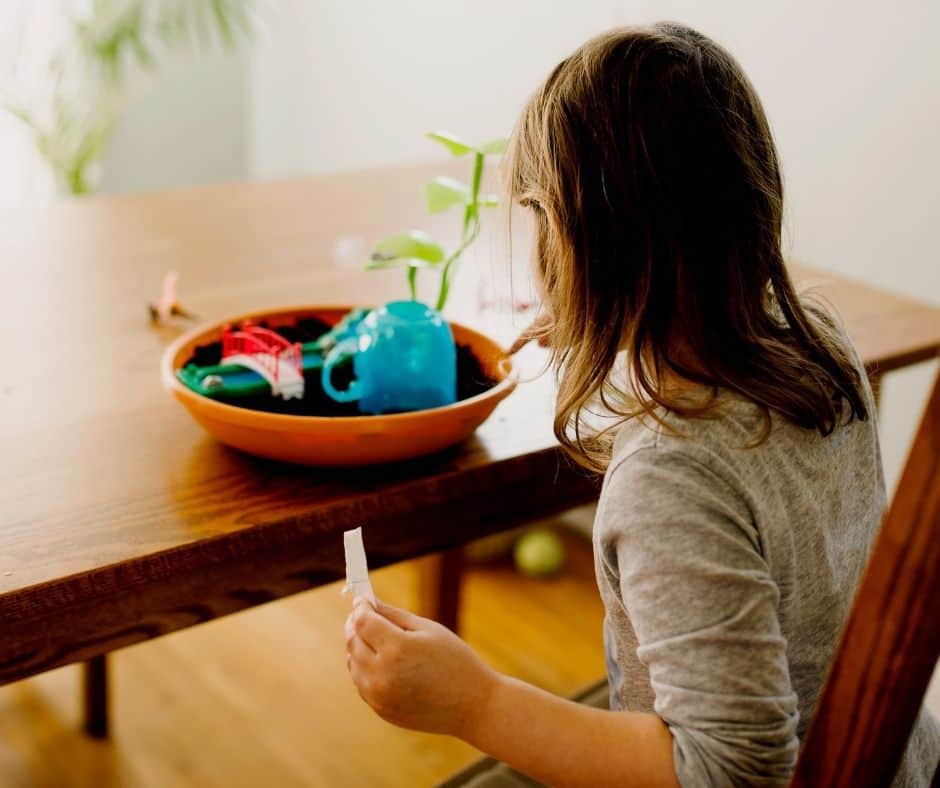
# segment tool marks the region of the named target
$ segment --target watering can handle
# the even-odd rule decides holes
[[[357,400],[361,397],[360,382],[353,380],[345,390],[336,389],[332,382],[332,370],[338,364],[355,355],[358,350],[358,340],[354,338],[349,338],[340,342],[332,348],[325,358],[322,366],[321,375],[322,388],[327,395],[334,400],[341,403],[349,403]]]

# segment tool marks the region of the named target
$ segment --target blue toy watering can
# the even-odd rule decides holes
[[[395,301],[371,312],[357,326],[357,336],[340,341],[325,358],[321,375],[323,390],[335,401],[345,403],[358,401],[360,412],[372,414],[412,411],[451,404],[456,401],[456,348],[450,328],[440,313],[417,301]],[[332,382],[332,369],[352,355],[355,379],[345,391],[335,388]]]

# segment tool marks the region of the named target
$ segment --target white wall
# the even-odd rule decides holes
[[[358,168],[432,158],[438,153],[422,134],[432,128],[448,128],[472,138],[486,138],[509,132],[522,102],[555,62],[586,37],[612,23],[615,1],[597,0],[575,3],[554,3],[543,0],[477,0],[473,4],[427,0],[354,0],[340,3],[329,0],[281,0],[269,19],[269,36],[252,54],[252,167],[262,177]]]
[[[173,53],[162,60],[159,70],[143,75],[135,92],[139,94],[127,108],[116,128],[103,163],[101,189],[106,192],[159,189],[213,182],[244,179],[249,173],[247,85],[247,69],[243,57],[220,51],[203,54]]]

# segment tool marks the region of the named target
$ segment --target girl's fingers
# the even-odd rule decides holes
[[[347,668],[351,671],[358,666],[360,668],[370,669],[375,664],[376,654],[360,637],[354,636],[347,644]]]
[[[551,316],[547,314],[540,314],[533,321],[518,337],[511,346],[508,352],[512,356],[527,345],[533,340],[537,340],[539,345],[545,347],[549,345],[550,339],[549,332],[553,323]]]
[[[347,653],[350,653],[353,642],[360,639],[357,633],[357,626],[356,621],[357,613],[355,611],[347,617],[344,627],[344,631]],[[374,651],[367,642],[363,644],[371,650]]]
[[[543,339],[544,335],[543,330],[537,326],[532,325],[522,332],[511,345],[508,351],[508,355],[514,355],[529,344],[532,341],[538,339],[540,344],[544,345]]]
[[[399,640],[403,634],[403,628],[377,612],[369,604],[359,604],[352,616],[355,633],[370,647],[376,652],[380,652],[385,648]]]
[[[508,355],[514,355],[528,344],[533,338],[531,334],[526,331],[517,337],[508,350]]]
[[[377,602],[375,609],[380,615],[401,629],[409,631],[415,631],[423,629],[426,620],[408,611],[394,607],[383,602]]]

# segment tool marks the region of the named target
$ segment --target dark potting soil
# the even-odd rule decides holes
[[[305,385],[303,398],[287,400],[266,393],[256,396],[228,397],[215,397],[220,401],[237,406],[261,411],[293,415],[320,416],[354,416],[361,415],[355,403],[337,403],[324,393],[321,384],[320,369],[304,372]],[[496,381],[487,376],[479,360],[468,345],[457,344],[457,399],[463,400],[484,392],[496,385]],[[275,330],[290,342],[304,343],[313,341],[331,328],[327,323],[313,318],[296,321],[293,325],[278,325]],[[220,341],[195,347],[193,354],[183,365],[193,363],[199,366],[217,365],[221,362],[222,346]],[[333,383],[341,389],[346,387],[353,378],[352,359],[333,368]],[[267,326],[262,320],[258,325]]]

